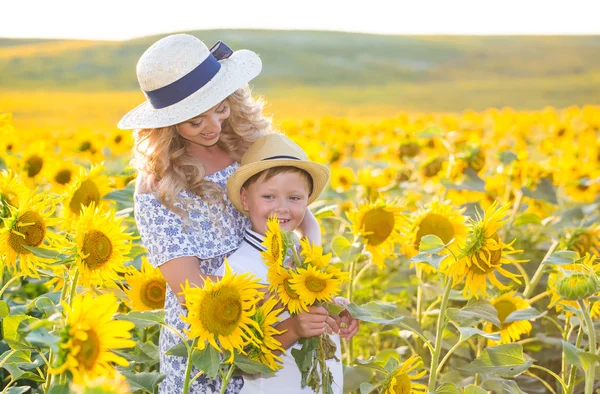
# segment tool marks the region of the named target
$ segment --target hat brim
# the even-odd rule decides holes
[[[221,67],[217,74],[204,86],[200,89],[181,101],[165,108],[156,109],[147,101],[138,106],[126,114],[118,123],[119,129],[134,129],[166,127],[177,124],[192,118],[208,110],[226,98],[258,75],[262,68],[262,62],[256,53],[248,50],[240,50],[235,52],[228,58],[220,61]]]
[[[316,200],[326,186],[330,176],[330,172],[328,168],[320,164],[308,161],[292,160],[267,160],[251,163],[241,166],[232,174],[227,183],[227,195],[233,206],[247,217],[248,213],[243,208],[240,194],[243,184],[251,177],[260,172],[274,167],[289,166],[298,168],[304,170],[309,173],[313,181],[313,188],[312,192],[309,196],[307,204],[310,204]]]

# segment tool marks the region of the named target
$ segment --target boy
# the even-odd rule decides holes
[[[233,205],[241,212],[249,216],[252,226],[246,232],[239,248],[227,259],[233,272],[251,272],[266,283],[267,267],[263,262],[260,253],[266,249],[262,244],[266,229],[267,220],[275,213],[278,217],[281,229],[285,231],[293,231],[297,229],[304,218],[308,205],[316,199],[327,184],[329,177],[329,171],[325,166],[309,161],[304,151],[296,144],[283,135],[277,134],[268,134],[258,139],[242,157],[241,165],[229,179],[227,185],[227,194]],[[282,355],[283,367],[273,375],[245,378],[243,393],[312,393],[310,387],[300,388],[301,375],[291,354],[291,347],[299,347],[298,340],[304,337],[316,336],[326,332],[337,333],[340,316],[331,317],[324,307],[310,307],[308,312],[300,313],[292,317],[285,311],[280,314],[282,321],[276,328],[287,332],[277,337],[287,352]],[[333,359],[326,361],[334,378],[333,393],[342,393],[343,385],[342,363]],[[340,335],[348,340],[358,331],[358,321],[350,318],[348,312],[342,312],[342,318],[347,327],[340,328]],[[332,338],[337,345],[336,356],[341,361],[339,336],[335,334]]]

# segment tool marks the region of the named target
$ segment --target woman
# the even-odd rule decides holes
[[[135,215],[142,241],[148,252],[149,261],[162,272],[168,284],[165,305],[165,322],[183,333],[185,326],[179,316],[187,313],[181,305],[184,301],[176,296],[187,279],[193,285],[202,286],[204,277],[213,275],[223,263],[223,259],[237,248],[249,223],[230,203],[225,192],[226,181],[239,165],[239,159],[253,141],[270,131],[270,121],[262,115],[262,104],[252,98],[247,83],[261,72],[261,61],[255,53],[247,50],[232,51],[220,41],[210,51],[203,42],[191,35],[177,34],[159,40],[144,52],[137,65],[138,81],[147,101],[125,115],[118,124],[121,129],[135,129],[133,164],[138,171],[135,198]],[[160,393],[181,393],[187,359],[164,354],[167,350],[181,341],[178,335],[162,328],[160,338],[160,370],[167,376],[160,386]],[[220,381],[202,375],[191,387],[190,392],[199,393],[220,392]],[[309,210],[300,229],[314,242],[321,242],[319,224]],[[238,393],[243,385],[243,379],[238,377],[231,380],[226,393]]]

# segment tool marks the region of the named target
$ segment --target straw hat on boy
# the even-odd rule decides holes
[[[295,167],[306,171],[311,176],[313,183],[313,188],[308,200],[308,204],[312,203],[320,194],[325,187],[329,179],[330,173],[328,168],[320,164],[310,161],[302,148],[285,136],[280,134],[268,134],[261,137],[253,143],[241,159],[241,166],[232,174],[227,183],[227,193],[230,200],[236,209],[247,215],[243,208],[240,196],[240,192],[243,185],[249,178],[258,173],[274,167],[287,166]]]
[[[174,125],[192,118],[208,110],[242,87],[260,73],[263,64],[257,54],[248,50],[233,51],[220,41],[209,50],[203,42],[194,36],[186,34],[176,34],[162,38],[145,51],[137,63],[137,76],[140,87],[147,100],[124,116],[117,126],[122,129],[156,128]]]

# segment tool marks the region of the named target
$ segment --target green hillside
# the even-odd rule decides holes
[[[600,100],[600,36],[565,36],[555,37],[509,36],[389,36],[332,32],[244,30],[191,31],[209,45],[221,39],[234,49],[248,48],[258,52],[263,61],[263,74],[253,82],[257,90],[284,95],[286,89],[294,89],[297,94],[330,96],[336,100],[350,103],[363,100],[393,102],[415,101],[418,107],[426,105],[429,98],[436,109],[454,109],[458,104],[472,107],[512,105],[518,107],[535,107],[542,105],[597,104]],[[162,36],[155,36],[120,42],[91,42],[0,39],[0,88],[4,90],[24,89],[49,90],[126,90],[137,89],[135,65],[143,51]]]

